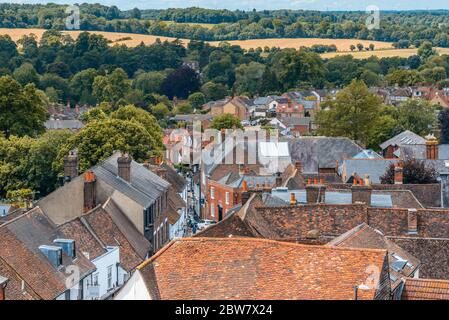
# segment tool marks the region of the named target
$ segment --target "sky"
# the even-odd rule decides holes
[[[427,9],[449,9],[449,0],[443,0],[412,1],[408,0],[102,0],[52,0],[53,3],[70,4],[86,2],[91,3],[100,3],[106,5],[115,5],[124,10],[136,7],[144,9],[180,8],[193,6],[206,8],[221,9],[225,8],[232,10],[240,9],[243,10],[251,10],[254,8],[258,10],[267,9],[294,9],[317,10],[323,11],[332,10],[361,10],[365,11],[368,6],[376,6],[383,10],[404,10]],[[0,2],[25,3],[46,3],[50,1],[34,0],[0,0]]]

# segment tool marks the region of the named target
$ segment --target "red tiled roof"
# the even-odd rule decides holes
[[[449,300],[449,281],[447,280],[421,279],[406,278],[402,295],[402,300]]]
[[[354,286],[367,285],[370,267],[382,271],[377,275],[381,278],[385,269],[386,257],[386,250],[338,248],[302,245],[263,239],[241,238],[184,238],[173,241],[151,258],[138,267],[150,293],[158,292],[157,298],[172,300],[181,299],[191,299],[195,300],[212,299],[331,299],[354,300]],[[358,299],[373,299],[378,297],[378,291],[372,288],[358,291]]]

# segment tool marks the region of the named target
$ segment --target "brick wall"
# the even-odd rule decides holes
[[[206,195],[206,209],[204,215],[206,219],[212,220],[219,221],[218,207],[222,207],[222,219],[226,216],[226,212],[230,209],[234,207],[241,202],[241,190],[232,188],[228,186],[218,183],[212,180],[208,180],[208,189]],[[226,192],[229,192],[229,203],[226,202]],[[211,188],[214,188],[214,196],[212,199]],[[214,211],[214,215],[212,216],[211,208],[213,205]]]

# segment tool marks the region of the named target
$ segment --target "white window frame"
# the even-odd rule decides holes
[[[215,199],[215,187],[211,187],[210,190],[211,195],[211,199]]]
[[[215,217],[215,208],[214,204],[211,204],[210,207],[210,213],[212,217]]]
[[[225,202],[228,206],[230,203],[230,192],[226,192],[225,195]]]
[[[113,276],[113,265],[111,265],[107,267],[107,280],[108,290],[112,289],[113,287],[113,280],[112,282]]]

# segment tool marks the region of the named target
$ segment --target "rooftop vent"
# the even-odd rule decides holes
[[[58,246],[53,246],[43,245],[39,247],[39,249],[47,258],[55,268],[59,268],[62,264],[62,248]]]
[[[65,254],[73,259],[76,258],[76,254],[75,241],[71,239],[56,239],[53,241],[55,245],[61,248]]]

